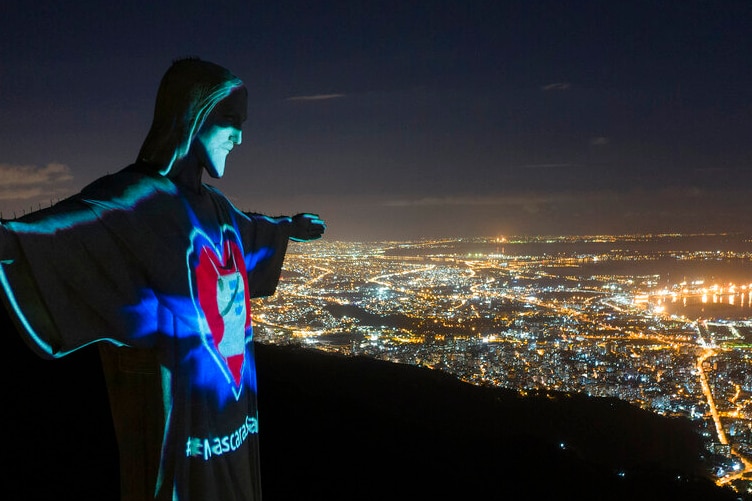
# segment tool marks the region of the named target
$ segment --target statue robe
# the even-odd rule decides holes
[[[249,298],[273,294],[278,282],[290,232],[290,218],[272,218],[240,212],[217,189],[204,185],[198,194],[136,164],[99,180],[57,205],[2,224],[0,282],[5,302],[27,344],[41,357],[57,358],[95,342],[108,341],[112,347],[101,350],[122,461],[142,450],[154,456],[154,468],[145,457],[149,493],[159,500],[251,500],[260,498],[257,398]],[[128,484],[141,474],[122,466],[124,499]]]

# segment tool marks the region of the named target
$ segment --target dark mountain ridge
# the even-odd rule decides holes
[[[298,348],[257,344],[263,479],[265,491],[276,499],[295,499],[315,494],[324,499],[477,499],[628,499],[693,500],[736,499],[729,490],[717,488],[704,474],[703,446],[691,422],[662,417],[619,400],[551,392],[528,393],[525,397],[514,390],[475,386],[434,370],[358,357],[349,357]]]
[[[701,443],[690,422],[658,416],[615,399],[598,399],[550,392],[530,393],[525,397],[512,390],[476,387],[443,373],[429,369],[293,347],[257,344],[263,487],[266,501],[308,499],[489,499],[730,500],[737,498],[705,477]],[[117,500],[119,487],[116,445],[98,353],[92,346],[55,361],[43,361],[31,353],[7,320],[2,329],[7,341],[2,354],[5,448],[4,482],[12,499],[78,499]]]

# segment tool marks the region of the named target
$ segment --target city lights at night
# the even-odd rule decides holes
[[[256,338],[266,343],[291,344],[444,370],[469,383],[517,389],[522,392],[533,389],[580,393],[595,397],[616,397],[661,415],[691,419],[705,442],[716,483],[752,487],[752,377],[747,369],[752,361],[752,237],[740,235],[625,235],[621,236],[515,237],[360,243],[323,241],[296,254],[293,247],[277,296],[259,301],[255,311]]]

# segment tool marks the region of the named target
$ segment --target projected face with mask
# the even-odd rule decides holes
[[[242,142],[242,125],[245,121],[247,116],[247,92],[245,88],[238,88],[218,104],[207,118],[196,136],[196,145],[201,160],[204,164],[209,175],[213,178],[221,178],[224,174],[226,158],[230,151]]]

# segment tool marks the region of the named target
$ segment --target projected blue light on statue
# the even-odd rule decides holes
[[[120,345],[152,347],[159,342],[156,337],[193,338],[184,344],[191,347],[183,355],[197,368],[192,374],[194,384],[214,391],[219,404],[229,398],[238,399],[244,385],[255,391],[252,358],[246,353],[246,344],[252,340],[251,312],[247,306],[250,299],[247,277],[259,263],[273,255],[274,251],[271,247],[262,247],[246,254],[241,253],[241,240],[234,224],[238,215],[233,214],[230,224],[205,228],[199,216],[187,205],[182,205],[192,228],[185,257],[186,282],[189,286],[189,295],[162,294],[153,288],[142,288],[137,292],[138,302],[120,305],[121,329],[128,332],[125,339],[99,338]],[[82,235],[108,218],[108,213],[121,214],[123,210],[136,213],[141,209],[149,210],[161,195],[175,196],[177,192],[169,181],[155,189],[151,183],[144,181],[126,191],[128,195],[104,202],[87,198],[82,206],[34,221],[9,222],[5,225],[17,233],[37,239],[50,239],[68,232],[76,232]],[[85,343],[69,350],[57,351],[37,333],[32,338],[48,356],[58,358],[89,344]],[[32,332],[36,332],[15,299],[14,308]],[[8,285],[4,271],[0,269],[0,278],[9,296],[15,298],[14,292]],[[274,218],[264,217],[265,222],[276,223]]]
[[[315,214],[304,213],[276,218],[239,211],[219,190],[201,181],[204,171],[215,179],[224,176],[226,156],[241,142],[241,127],[246,118],[247,92],[241,81],[221,66],[191,58],[176,61],[161,80],[153,122],[136,162],[118,172],[98,178],[77,194],[53,206],[12,221],[0,221],[0,281],[2,297],[28,345],[42,358],[59,358],[98,341],[105,372],[121,454],[121,464],[142,463],[144,449],[158,459],[159,471],[120,471],[130,491],[138,483],[139,499],[257,499],[260,495],[257,397],[250,299],[275,293],[289,240],[306,241],[321,238],[326,224]]]

